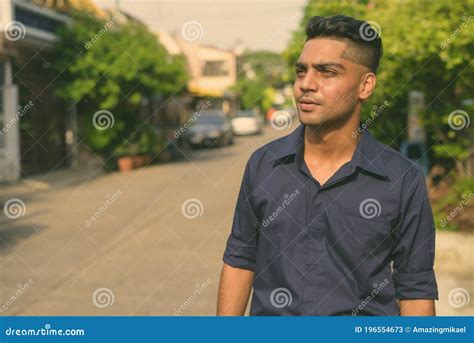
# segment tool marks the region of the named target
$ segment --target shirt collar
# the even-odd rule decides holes
[[[388,174],[384,164],[381,158],[381,155],[383,148],[379,142],[373,137],[367,129],[362,130],[362,132],[358,131],[361,136],[351,161],[354,165],[366,171],[383,177],[388,178]],[[304,143],[304,125],[300,124],[294,131],[283,139],[277,151],[273,153],[274,155],[274,162],[280,162],[288,161],[290,158],[294,161],[295,156],[303,151]]]

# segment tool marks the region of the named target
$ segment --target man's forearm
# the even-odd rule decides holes
[[[224,264],[221,275],[218,294],[217,315],[220,316],[240,316],[244,315],[252,286],[254,272],[253,271],[232,267],[226,264]]]
[[[435,307],[434,300],[426,299],[405,299],[400,301],[400,316],[434,316],[436,315],[435,311]]]

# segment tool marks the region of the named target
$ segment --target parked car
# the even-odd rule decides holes
[[[263,119],[256,111],[252,110],[245,110],[237,112],[232,120],[232,127],[234,134],[238,135],[261,134],[263,126]]]
[[[209,146],[214,143],[217,143],[222,146],[233,144],[234,139],[231,124],[224,112],[220,111],[208,111],[210,112],[205,112],[198,117],[196,119],[192,126],[187,129],[186,134],[186,139],[192,147],[203,146]]]

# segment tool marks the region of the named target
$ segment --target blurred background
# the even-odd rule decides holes
[[[362,122],[377,138],[420,164],[425,174],[437,227],[435,270],[439,288],[438,315],[474,315],[473,254],[474,215],[473,142],[474,74],[472,62],[473,1],[394,1],[372,0],[346,1],[224,1],[0,0],[0,314],[5,315],[214,315],[220,269],[244,167],[251,153],[264,144],[289,133],[299,124],[293,101],[294,64],[303,45],[305,23],[314,15],[344,14],[368,21],[383,39],[384,49],[376,91],[365,106]]]

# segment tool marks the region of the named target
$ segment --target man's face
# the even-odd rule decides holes
[[[346,42],[327,38],[315,38],[306,42],[296,65],[296,78],[294,86],[294,94],[301,123],[312,126],[337,122],[349,117],[354,111],[355,107],[360,100],[361,82],[365,73],[369,72],[368,68],[350,61],[347,56],[351,56]]]

